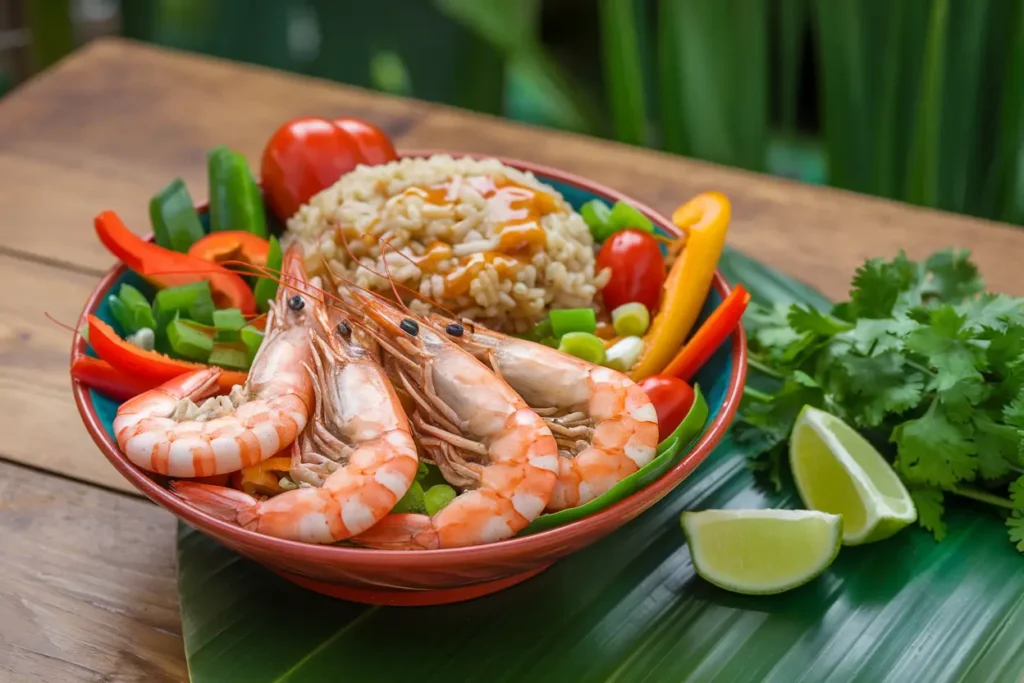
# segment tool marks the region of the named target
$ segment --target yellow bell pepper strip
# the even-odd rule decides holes
[[[280,477],[288,473],[291,466],[291,457],[287,455],[276,455],[264,461],[242,469],[232,475],[232,486],[251,495],[275,495],[284,491],[279,482]]]
[[[690,333],[704,304],[719,260],[723,250],[731,212],[730,204],[725,196],[715,191],[701,194],[676,209],[672,217],[673,223],[685,233],[687,242],[681,254],[674,262],[664,284],[661,306],[644,338],[644,351],[629,375],[635,382],[660,373],[672,360]]]

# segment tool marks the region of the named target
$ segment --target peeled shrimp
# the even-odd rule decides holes
[[[346,290],[351,314],[365,315],[371,320],[366,327],[379,343],[393,382],[407,393],[415,408],[411,418],[419,446],[437,463],[456,458],[461,461],[468,488],[432,517],[421,514],[391,514],[366,532],[352,539],[354,543],[377,548],[404,549],[437,549],[483,544],[510,538],[543,512],[554,488],[557,468],[557,445],[545,422],[498,376],[425,321],[417,321],[384,300],[360,289]]]
[[[196,402],[214,393],[221,370],[213,367],[185,374],[123,402],[112,424],[118,445],[132,463],[145,470],[175,477],[199,477],[234,472],[267,459],[292,444],[306,424],[314,399],[311,379],[303,366],[310,358],[307,330],[307,297],[296,294],[283,302],[284,297],[272,303],[267,323],[267,334],[252,364],[245,385],[236,385],[228,396],[211,398],[199,406]],[[296,255],[290,254],[290,267],[294,267]]]
[[[546,509],[550,512],[581,505],[606,492],[617,483],[647,464],[655,457],[659,435],[656,411],[647,394],[627,376],[611,369],[592,364],[544,345],[504,335],[466,322],[461,336],[449,335],[451,339],[492,368],[540,415],[544,416],[559,445],[558,482]],[[453,322],[437,314],[430,317],[439,328],[445,328]]]
[[[378,361],[352,340],[351,328],[340,324],[333,331],[326,313],[320,308],[316,315],[322,327],[320,332],[310,331],[314,348],[316,407],[313,420],[293,448],[293,461],[306,454],[324,457],[337,467],[319,486],[294,489],[262,501],[234,489],[189,482],[174,482],[171,486],[177,494],[210,514],[258,533],[309,543],[331,543],[344,540],[373,526],[390,511],[412,485],[418,469],[418,457],[408,420],[395,392]]]

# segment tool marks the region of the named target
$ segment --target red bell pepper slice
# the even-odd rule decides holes
[[[90,345],[99,357],[121,372],[152,383],[157,386],[185,373],[210,367],[203,364],[174,359],[154,351],[144,350],[120,338],[110,325],[93,315],[88,315],[88,339]],[[244,372],[222,370],[218,383],[221,391],[228,392],[235,384],[244,384],[247,376]]]
[[[220,231],[208,234],[191,245],[188,251],[188,255],[208,262],[220,264],[226,261],[243,261],[252,265],[261,267],[266,265],[270,247],[269,241],[250,232],[244,231]]]
[[[102,359],[85,356],[78,356],[71,364],[71,374],[73,378],[117,400],[126,400],[155,387],[158,383],[119,370]]]
[[[682,348],[662,373],[688,381],[735,329],[746,309],[751,297],[742,285],[738,285],[714,311],[686,344]]]
[[[156,287],[163,288],[209,280],[217,308],[238,308],[244,313],[256,313],[255,298],[250,288],[240,276],[221,266],[189,255],[167,249],[141,239],[127,228],[115,212],[105,211],[95,218],[94,225],[101,242],[118,258],[130,268]]]

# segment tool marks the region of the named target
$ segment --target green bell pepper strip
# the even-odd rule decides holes
[[[583,518],[604,509],[653,483],[676,464],[703,430],[709,414],[708,406],[698,386],[694,385],[695,399],[690,411],[673,433],[659,444],[656,456],[650,463],[619,482],[605,493],[582,505],[552,513],[541,515],[517,535],[524,536],[548,530]]]
[[[259,309],[266,313],[269,309],[269,302],[276,298],[278,286],[278,280],[267,277],[260,277],[254,287],[254,295]],[[269,241],[270,245],[267,257],[266,268],[273,273],[280,273],[282,267],[283,255],[280,244],[276,237],[272,236]]]
[[[424,497],[425,493],[422,486],[418,481],[414,481],[405,494],[396,504],[391,510],[391,514],[407,513],[426,514],[427,510]]]
[[[209,281],[200,281],[194,283],[163,289],[157,292],[154,301],[154,310],[158,327],[162,328],[169,324],[175,317],[184,317],[205,325],[212,325],[215,308]]]
[[[241,230],[255,234],[263,238],[267,238],[266,214],[261,192],[250,170],[246,160],[241,154],[222,146],[212,149],[208,154],[209,203],[210,228],[212,232],[227,230]]]
[[[234,343],[214,343],[212,350],[209,356],[208,363],[229,369],[242,370],[247,370],[250,366],[250,359],[248,349],[240,342]]]
[[[176,178],[166,187],[151,198],[149,206],[150,217],[156,242],[159,246],[179,252],[186,253],[193,243],[204,237],[203,226],[187,188],[181,178]]]
[[[167,325],[166,334],[174,355],[182,359],[200,362],[206,362],[215,346],[212,338],[190,325],[185,321],[175,319]]]

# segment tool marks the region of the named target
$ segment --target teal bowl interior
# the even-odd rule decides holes
[[[734,359],[732,351],[735,334],[722,344],[696,375],[694,382],[699,385],[708,403],[709,415],[705,423],[705,429],[715,421],[725,404],[730,379],[734,371]],[[539,180],[552,186],[577,210],[586,202],[596,198],[609,200],[585,188],[535,173]],[[139,288],[149,297],[153,294],[152,289],[134,273],[126,272],[104,295],[95,315],[122,333],[106,301],[106,296],[116,292],[123,281]],[[89,389],[93,405],[100,421],[110,436],[114,437],[112,423],[120,403],[96,390]],[[722,295],[712,287],[697,323],[703,322],[722,301]],[[669,234],[659,227],[659,232],[664,235]],[[204,227],[207,217],[203,214]],[[89,355],[96,355],[89,349]]]

